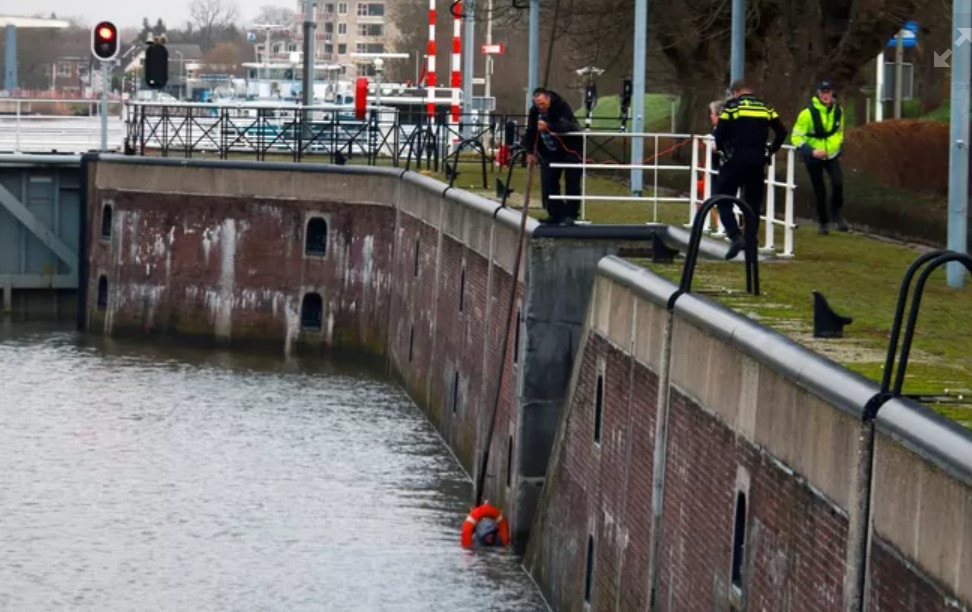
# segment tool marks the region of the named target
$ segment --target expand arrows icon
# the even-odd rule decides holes
[[[935,68],[948,68],[949,66],[948,61],[952,54],[952,52],[950,49],[946,49],[942,54],[935,52],[933,54],[933,64]]]
[[[949,60],[954,53],[950,49],[946,49],[943,53],[933,52],[933,65],[937,68],[950,68]],[[972,43],[972,28],[958,28],[959,35],[954,44],[957,46],[967,43]]]

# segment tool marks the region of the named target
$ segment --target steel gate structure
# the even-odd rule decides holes
[[[82,188],[80,155],[19,155],[0,155],[0,292],[2,296],[0,311],[21,315],[73,315],[76,305],[79,274],[79,247],[80,243]]]

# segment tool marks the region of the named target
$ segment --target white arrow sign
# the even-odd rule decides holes
[[[941,54],[934,52],[933,57],[933,63],[934,67],[939,68],[948,68],[949,66],[948,61],[952,54],[952,50],[948,49]]]
[[[960,45],[966,42],[972,42],[972,28],[958,28],[959,33],[959,37],[955,42],[956,45]]]

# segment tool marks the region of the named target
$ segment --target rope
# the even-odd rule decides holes
[[[505,374],[510,332],[515,319],[517,290],[522,256],[525,246],[526,228],[539,136],[539,131],[533,145],[533,153],[528,162],[528,173],[524,199],[524,203],[521,215],[520,232],[514,264],[512,282],[508,307],[508,312],[500,357],[499,372],[496,379],[496,387],[493,399],[492,413],[489,421],[482,459],[477,477],[475,496],[475,506],[479,506],[483,501],[484,488],[490,452],[501,395],[503,378]]]

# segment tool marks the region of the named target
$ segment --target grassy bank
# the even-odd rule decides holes
[[[699,262],[694,283],[694,289],[819,353],[872,380],[880,382],[901,278],[910,263],[924,251],[923,247],[883,239],[862,231],[818,236],[815,224],[808,224],[795,230],[795,258],[761,263],[761,296],[745,294],[745,271],[741,263],[705,260]],[[930,277],[923,298],[903,391],[907,395],[922,395],[925,404],[972,429],[972,328],[968,316],[972,302],[972,286],[959,291],[946,287],[943,268]],[[821,291],[836,312],[855,318],[842,339],[817,339],[813,337],[812,290]],[[586,215],[594,223],[642,223],[654,220],[653,207],[639,203],[590,203]],[[627,195],[629,191],[623,180],[589,177],[591,193]],[[677,224],[687,223],[688,211],[685,203],[659,206],[657,220]],[[644,261],[636,262],[678,283],[684,261],[678,258],[674,264],[662,265]],[[521,208],[526,180],[525,168],[514,171],[514,193],[507,203]],[[532,216],[541,216],[538,176],[534,180],[530,206]],[[456,185],[495,199],[495,194],[460,178]]]

